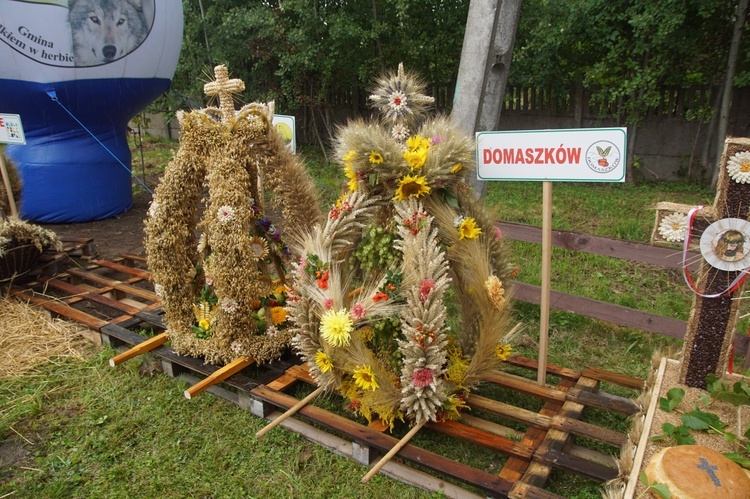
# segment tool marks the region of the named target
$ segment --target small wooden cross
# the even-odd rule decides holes
[[[229,79],[227,66],[219,65],[214,68],[216,79],[217,80],[204,84],[204,92],[209,96],[219,95],[220,108],[222,113],[222,121],[227,122],[234,118],[235,114],[234,105],[232,95],[244,91],[245,87],[244,82],[239,79]]]
[[[713,373],[721,377],[726,371],[739,312],[740,298],[744,287],[744,281],[740,281],[737,286],[732,286],[744,270],[746,260],[728,256],[717,249],[721,246],[715,241],[723,239],[722,233],[717,233],[717,238],[710,240],[706,237],[701,243],[701,251],[713,264],[704,258],[700,264],[699,277],[695,282],[695,293],[684,342],[680,382],[692,387],[706,388],[706,375]],[[717,192],[713,206],[701,209],[697,212],[688,236],[695,241],[701,240],[705,231],[715,232],[722,227],[729,227],[731,220],[741,224],[750,219],[750,139],[728,137],[722,157]],[[660,203],[657,207],[657,226],[652,237],[652,242],[665,242],[664,234],[670,234],[669,229],[680,216],[673,216],[665,228],[664,218],[676,213],[687,213],[688,209],[683,205]],[[713,265],[732,261],[736,258],[740,262],[727,271]],[[750,255],[750,237],[745,236],[744,245],[740,244],[740,250]],[[713,298],[700,295],[720,295]],[[664,233],[659,232],[660,227],[665,229]],[[734,232],[725,229],[724,233]]]

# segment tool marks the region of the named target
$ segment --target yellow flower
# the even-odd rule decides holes
[[[286,311],[283,307],[277,306],[270,309],[271,320],[274,325],[279,325],[287,320],[287,315]]]
[[[495,348],[495,354],[498,359],[502,361],[506,361],[512,352],[512,347],[509,343],[505,345],[499,344]]]
[[[348,188],[350,192],[352,192],[356,191],[358,187],[357,176],[356,172],[352,171],[346,171],[345,174],[348,179],[349,179],[347,185]]]
[[[322,373],[326,373],[333,368],[333,364],[330,357],[325,353],[321,351],[318,351],[315,356],[315,363]]]
[[[374,151],[371,151],[370,155],[369,156],[369,162],[375,164],[379,164],[383,163],[383,158],[381,154]]]
[[[321,335],[326,342],[333,346],[337,347],[348,346],[351,338],[351,333],[353,329],[352,320],[348,311],[344,309],[337,311],[332,309],[325,312],[321,318],[321,324],[320,329]]]
[[[490,300],[492,304],[496,309],[501,310],[506,300],[504,296],[505,290],[502,286],[502,282],[495,275],[491,275],[484,283]]]
[[[353,373],[353,378],[357,386],[365,390],[370,390],[374,391],[378,388],[378,384],[371,366],[363,365],[356,368]]]
[[[463,388],[463,383],[465,382],[466,376],[469,366],[468,362],[463,357],[460,349],[453,349],[448,352],[448,361],[445,373],[446,378],[456,384],[458,388]]]
[[[406,142],[407,148],[412,151],[419,149],[429,149],[430,145],[430,141],[427,139],[419,135],[415,135],[408,138]]]
[[[200,328],[206,331],[208,331],[210,328],[210,322],[208,319],[204,318],[203,318],[199,321],[198,325]]]
[[[355,150],[351,150],[345,154],[342,158],[344,162],[349,162],[355,159],[357,155],[356,151]]]
[[[481,228],[476,226],[476,222],[474,218],[469,217],[464,219],[459,226],[459,239],[476,239],[482,232]]]
[[[414,150],[408,150],[404,152],[403,157],[406,161],[412,171],[421,168],[425,164],[427,157],[427,149],[420,149],[422,148]]]
[[[451,168],[450,173],[454,174],[460,172],[464,166],[460,162],[456,164]]]
[[[399,181],[399,186],[394,197],[394,200],[402,201],[412,197],[418,197],[429,193],[431,189],[426,183],[426,178],[423,176],[415,176],[407,175]]]

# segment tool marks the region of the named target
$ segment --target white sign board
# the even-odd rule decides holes
[[[0,114],[0,143],[21,144],[25,144],[26,142],[20,116],[16,114]]]
[[[276,130],[282,137],[285,143],[289,146],[293,153],[296,153],[296,135],[295,120],[294,116],[282,115],[274,114],[272,123]]]
[[[480,132],[476,134],[477,173],[479,180],[554,181],[615,182],[625,182],[626,148],[626,128],[611,128]]]

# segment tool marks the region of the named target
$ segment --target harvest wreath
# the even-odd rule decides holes
[[[456,419],[469,393],[486,374],[496,370],[511,352],[507,340],[509,312],[503,283],[513,275],[499,232],[493,228],[494,217],[475,197],[462,176],[473,172],[473,142],[445,118],[425,119],[431,98],[422,95],[424,85],[400,66],[397,72],[381,77],[371,98],[381,115],[381,123],[354,122],[340,130],[335,150],[348,179],[348,191],[330,210],[325,224],[314,227],[296,249],[302,256],[293,275],[293,285],[287,305],[296,334],[293,344],[321,388],[336,390],[349,400],[349,407],[369,420],[376,417],[393,430],[396,419],[408,419],[418,426],[429,420]]]
[[[286,298],[286,264],[291,256],[287,243],[301,237],[303,228],[322,220],[312,180],[272,126],[273,104],[248,104],[235,113],[231,95],[245,88],[240,80],[228,80],[226,67],[217,66],[217,81],[206,84],[206,91],[220,95],[221,109],[211,108],[178,114],[181,128],[180,146],[155,193],[145,225],[147,257],[157,292],[162,299],[172,347],[180,354],[203,357],[210,363],[227,363],[239,357],[250,357],[260,363],[277,359],[288,347],[293,331],[287,328],[286,313],[283,308]],[[269,207],[281,218],[273,221],[264,211],[264,192],[273,191]],[[207,186],[208,196],[202,199]]]

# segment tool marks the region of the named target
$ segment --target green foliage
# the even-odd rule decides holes
[[[671,412],[681,402],[685,395],[685,392],[682,388],[676,387],[669,390],[666,398],[662,397],[659,400],[659,404],[661,409],[666,412]]]
[[[640,483],[646,487],[650,491],[665,499],[671,499],[671,493],[669,489],[666,485],[659,483],[649,483],[648,477],[647,477],[645,472],[641,472],[639,475],[639,479]]]

